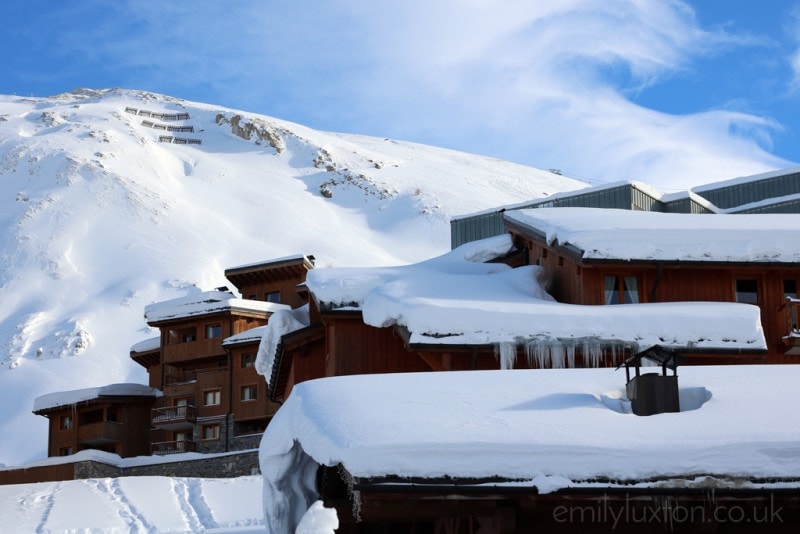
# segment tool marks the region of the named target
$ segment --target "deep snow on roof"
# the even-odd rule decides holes
[[[130,348],[130,352],[134,353],[147,352],[159,349],[161,340],[160,336],[156,336],[141,341],[135,344]]]
[[[145,306],[145,320],[149,323],[153,323],[168,320],[210,314],[222,311],[237,310],[243,311],[270,312],[289,307],[284,304],[238,298],[228,291],[206,291],[186,296],[152,304]]]
[[[298,383],[267,429],[261,448],[261,466],[272,465],[297,442],[317,464],[342,465],[355,477],[447,477],[460,478],[501,477],[516,480],[529,480],[543,488],[555,489],[597,479],[626,481],[689,480],[705,476],[742,481],[764,479],[788,480],[800,487],[800,425],[795,407],[800,401],[800,366],[682,366],[679,378],[682,412],[641,417],[625,410],[625,373],[608,368],[446,372],[344,376]]]
[[[361,309],[365,323],[378,327],[397,325],[406,327],[410,333],[409,342],[415,344],[485,345],[506,343],[558,347],[580,345],[626,344],[641,349],[657,344],[678,348],[764,350],[766,346],[758,307],[749,305],[717,302],[689,302],[653,303],[607,306],[588,306],[557,303],[544,289],[546,275],[541,267],[527,266],[514,269],[504,264],[480,262],[505,254],[511,247],[510,236],[503,235],[465,244],[444,255],[417,264],[393,268],[315,269],[309,273],[307,283],[317,301],[351,309]],[[708,321],[707,317],[725,317],[724,321]],[[557,208],[558,213],[569,209]]]
[[[506,212],[504,216],[507,220],[530,228],[544,235],[548,244],[571,245],[580,250],[583,258],[594,260],[716,262],[740,262],[793,263],[800,262],[800,214],[720,214],[716,215],[665,213],[593,208],[541,208]]]
[[[241,343],[245,343],[259,341],[262,339],[266,326],[260,326],[247,330],[226,338],[223,341],[223,346],[233,345]]]
[[[97,387],[51,393],[37,397],[34,401],[33,411],[36,412],[52,408],[77,404],[81,402],[108,397],[144,396],[153,397],[158,397],[162,395],[161,390],[140,384],[130,383],[120,383]]]

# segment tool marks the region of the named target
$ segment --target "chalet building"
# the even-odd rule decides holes
[[[774,311],[770,320],[762,319],[763,309],[741,288],[738,300],[734,291],[726,298],[681,291],[667,285],[691,265],[682,255],[676,273],[668,273],[668,265],[654,266],[653,277],[645,277],[633,288],[631,258],[598,261],[598,269],[608,269],[623,286],[611,285],[607,297],[605,271],[590,279],[593,270],[558,258],[558,253],[540,251],[522,237],[534,232],[521,233],[508,213],[508,234],[468,243],[440,257],[410,266],[383,268],[320,269],[310,273],[306,284],[312,296],[306,321],[274,334],[276,341],[266,348],[270,399],[285,401],[295,384],[315,378],[356,374],[521,368],[617,366],[636,353],[653,345],[664,345],[688,356],[688,363],[742,363],[789,361],[782,356],[791,340],[784,330],[771,347],[764,338],[786,320],[785,309]],[[728,229],[724,223],[713,236],[720,254],[741,245],[752,255],[759,246],[771,246],[764,232],[779,242],[791,242],[794,220],[754,215],[728,216],[739,223]],[[703,253],[708,234],[693,232],[700,228],[692,217],[721,223],[723,219],[688,215],[671,215],[682,219],[683,230],[664,228],[665,244],[690,243],[695,235]],[[593,292],[593,301],[562,293],[558,267],[579,277],[572,285]],[[708,274],[718,282],[726,271],[745,273],[747,262],[743,260],[718,266]],[[796,255],[783,248],[783,263],[773,267],[783,275],[797,272]],[[662,216],[667,214],[597,209],[588,219],[597,220],[612,214]],[[754,222],[775,221],[775,225],[742,239],[743,227]],[[516,210],[512,214],[569,214],[567,209]],[[654,298],[638,296],[653,287],[659,272],[661,277]],[[658,231],[647,226],[647,238],[658,245]],[[625,301],[641,303],[638,307],[604,305]],[[630,234],[620,231],[622,241],[631,247]],[[609,240],[596,237],[594,249]],[[707,292],[709,281],[696,284]],[[660,298],[670,289],[674,299]],[[285,323],[278,321],[268,326],[268,330]],[[700,275],[688,269],[689,279]]]
[[[516,247],[525,251],[529,262],[544,267],[550,280],[549,291],[558,302],[583,305],[702,301],[745,303],[758,306],[768,351],[691,348],[682,349],[696,354],[691,363],[800,363],[800,334],[798,327],[800,268],[800,214],[725,214],[719,215],[677,214],[585,208],[542,208],[511,211],[504,214],[504,221]]]
[[[450,224],[453,249],[497,236],[510,236],[511,246],[481,260],[516,267],[539,265],[547,292],[559,303],[592,307],[570,309],[572,335],[555,338],[537,334],[536,327],[518,330],[513,342],[488,331],[484,337],[453,336],[456,326],[426,333],[415,331],[399,317],[370,320],[364,313],[365,294],[327,296],[319,281],[322,271],[308,285],[311,291],[309,318],[303,327],[283,332],[273,348],[268,373],[271,399],[284,400],[296,383],[318,377],[370,373],[494,369],[512,363],[515,368],[538,367],[617,365],[648,345],[637,334],[613,336],[629,318],[621,316],[617,323],[602,323],[598,314],[608,318],[619,313],[604,304],[723,303],[750,304],[751,310],[735,309],[742,322],[721,327],[731,340],[744,330],[752,334],[746,342],[734,343],[720,337],[713,342],[684,335],[695,327],[688,321],[679,333],[664,327],[651,344],[664,344],[688,356],[687,364],[720,363],[800,363],[800,297],[800,246],[796,237],[800,232],[800,167],[702,186],[682,193],[663,195],[644,183],[630,182],[594,187],[454,219]],[[666,323],[671,308],[647,306],[641,312],[657,310],[646,330],[653,332]],[[722,323],[730,320],[729,308],[712,308],[708,315],[694,315],[696,324],[710,327],[717,312]],[[554,228],[565,233],[581,220],[584,225],[574,230],[592,236],[580,242],[551,236]],[[601,340],[587,332],[592,324],[611,335]],[[559,226],[554,221],[558,214],[573,217]],[[332,274],[343,279],[353,275],[353,269]],[[541,314],[531,318],[531,325],[543,325]],[[761,333],[753,333],[747,314]],[[630,239],[636,229],[641,229],[634,244]],[[440,314],[452,314],[452,308],[442,307]],[[338,285],[358,287],[345,279]],[[438,291],[431,283],[428,298]],[[367,277],[381,278],[374,269]],[[630,218],[619,218],[623,210]],[[506,297],[495,293],[498,302]]]
[[[130,356],[148,370],[150,385],[164,392],[152,411],[151,453],[158,454],[194,451],[208,453],[257,448],[259,437],[278,406],[267,400],[266,385],[254,368],[261,330],[274,312],[305,304],[305,296],[295,288],[305,280],[306,272],[313,267],[313,257],[295,256],[226,270],[225,275],[246,298],[238,298],[225,288],[153,304],[145,308],[145,320],[149,326],[159,328],[161,335],[157,339],[134,348]]]
[[[162,392],[154,388],[137,384],[115,384],[97,388],[91,388],[45,395],[36,399],[33,413],[49,418],[48,456],[67,456],[86,449],[95,449],[117,454],[123,457],[146,455],[151,452],[148,431],[152,407]]]
[[[312,256],[295,256],[225,270],[226,276],[246,298],[240,298],[224,287],[150,305],[145,308],[145,319],[149,326],[159,329],[160,335],[131,346],[130,357],[148,371],[148,385],[128,384],[49,394],[36,399],[34,413],[50,419],[48,456],[66,456],[85,449],[95,449],[115,453],[122,457],[195,451],[209,453],[247,450],[257,448],[260,437],[278,405],[268,400],[267,385],[255,368],[256,356],[264,327],[274,312],[304,305],[308,295],[301,285],[314,265]]]

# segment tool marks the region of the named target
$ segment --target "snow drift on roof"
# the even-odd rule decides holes
[[[800,263],[800,214],[720,214],[716,215],[665,213],[593,208],[543,208],[507,212],[503,215],[507,220],[536,230],[545,235],[548,244],[571,245],[580,250],[584,259],[602,260],[651,261]]]
[[[286,309],[288,305],[268,302],[236,298],[233,294],[227,291],[207,291],[145,306],[145,320],[150,323],[172,319],[204,315],[223,311],[236,310],[262,312],[273,312],[279,309]]]
[[[273,314],[264,330],[264,334],[260,343],[255,365],[257,372],[270,380],[273,365],[276,357],[276,353],[282,336],[310,325],[309,308],[308,304],[296,309],[280,310]]]
[[[764,350],[766,346],[758,307],[750,305],[718,302],[656,303],[603,306],[584,306],[558,303],[545,291],[546,273],[539,266],[527,266],[514,269],[502,263],[482,264],[474,261],[498,256],[510,246],[510,236],[504,235],[466,244],[442,256],[417,264],[396,268],[317,269],[309,273],[309,287],[317,300],[362,309],[364,323],[378,327],[401,325],[409,330],[411,344],[480,345],[510,343],[521,345],[617,344],[621,343],[642,349],[657,344],[678,348]],[[707,321],[708,317],[726,318],[719,321]],[[570,209],[558,208],[558,212]]]
[[[130,352],[134,353],[147,352],[159,349],[161,340],[159,335],[139,342],[135,344],[131,347]]]
[[[307,453],[325,466],[341,462],[356,477],[390,475],[427,477],[450,476],[457,478],[498,476],[517,479],[546,474],[581,480],[604,476],[622,480],[644,479],[656,475],[679,477],[703,472],[720,476],[800,478],[800,464],[796,461],[800,436],[800,426],[786,423],[795,420],[794,408],[800,401],[800,366],[760,365],[756,366],[681,366],[679,385],[684,396],[700,391],[710,399],[693,410],[642,417],[612,409],[606,404],[625,397],[625,372],[608,368],[441,372],[342,376],[298,383],[265,432],[262,453],[287,448],[286,437],[298,440]],[[392,424],[386,425],[387,414],[392,414]]]
[[[62,406],[68,406],[91,400],[98,399],[102,397],[113,397],[136,396],[157,397],[162,396],[162,392],[158,389],[140,384],[130,383],[119,383],[98,387],[51,393],[35,398],[33,409],[34,412]]]
[[[544,492],[601,479],[657,485],[690,484],[707,474],[723,484],[741,485],[757,479],[778,479],[800,486],[800,425],[788,424],[796,420],[795,407],[800,401],[800,366],[743,366],[683,367],[679,378],[681,404],[693,410],[642,417],[617,409],[624,400],[625,373],[608,368],[446,372],[343,376],[309,381],[296,385],[267,428],[260,449],[260,463],[266,479],[264,496],[268,522],[294,508],[305,510],[315,496],[292,494],[290,489],[303,487],[303,475],[311,478],[305,486],[312,489],[317,464],[332,466],[340,464],[353,476],[361,478],[388,476],[455,479],[497,477],[526,482]],[[306,497],[310,502],[292,502]]]
[[[234,345],[234,344],[260,341],[267,326],[260,326],[247,330],[226,338],[223,341],[223,346]]]

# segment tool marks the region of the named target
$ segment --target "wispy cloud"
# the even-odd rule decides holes
[[[598,180],[635,178],[674,187],[755,172],[787,163],[767,153],[776,122],[737,110],[714,110],[679,117],[636,105],[631,96],[696,67],[697,60],[753,43],[754,38],[700,27],[691,8],[680,0],[438,0],[373,0],[230,2],[166,2],[88,0],[63,4],[42,13],[40,33],[31,35],[43,53],[59,57],[64,67],[56,70],[62,80],[84,80],[82,86],[112,80],[114,85],[144,89],[270,114],[319,128],[407,139],[481,153]],[[792,57],[796,80],[800,80],[800,51]]]

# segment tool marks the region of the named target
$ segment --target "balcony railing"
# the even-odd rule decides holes
[[[175,454],[189,452],[195,452],[196,450],[195,442],[190,440],[178,440],[174,441],[170,441],[151,443],[151,454],[156,455],[162,455]]]
[[[194,406],[188,405],[183,405],[179,406],[174,406],[152,409],[152,421],[153,425],[160,428],[175,429],[193,425],[196,421],[196,411]]]
[[[784,314],[786,322],[785,333],[782,337],[783,342],[788,348],[785,355],[800,355],[800,298],[787,297],[785,303],[778,309]]]
[[[116,442],[121,440],[122,436],[122,426],[119,422],[103,421],[92,423],[78,426],[78,441],[84,444],[93,445]]]
[[[787,297],[786,300],[785,307],[787,311],[786,315],[787,319],[787,327],[788,337],[800,337],[800,298]]]
[[[193,371],[186,371],[184,372],[170,373],[165,376],[165,386],[197,382],[197,372]]]

